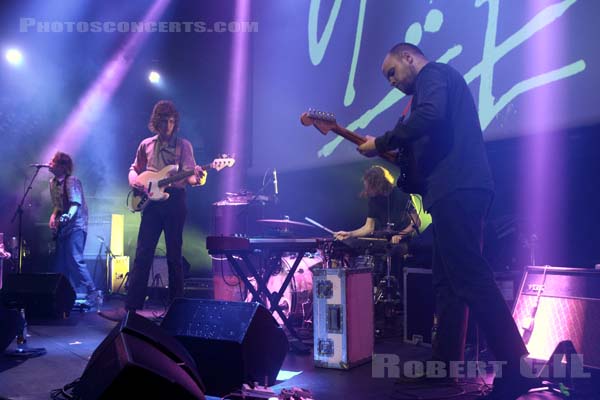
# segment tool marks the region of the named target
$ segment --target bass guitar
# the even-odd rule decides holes
[[[416,163],[410,146],[405,146],[395,151],[391,151],[379,154],[380,157],[399,168],[400,172],[397,181],[398,187],[407,193],[422,193],[422,185],[416,171]],[[366,138],[341,126],[337,123],[335,115],[332,113],[310,109],[300,116],[301,123],[305,126],[313,126],[324,135],[331,131],[357,145],[361,145],[367,141]]]
[[[144,190],[132,189],[129,193],[127,199],[127,206],[131,212],[140,212],[152,201],[166,201],[171,196],[164,190],[173,185],[173,184],[190,176],[194,175],[195,171],[193,170],[178,172],[178,165],[169,165],[157,172],[149,171],[142,172],[137,178],[144,186]],[[236,163],[234,158],[224,155],[220,158],[214,159],[211,163],[201,166],[203,170],[214,169],[219,171],[227,167],[231,167]]]

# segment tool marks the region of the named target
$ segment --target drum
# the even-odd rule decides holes
[[[297,319],[301,322],[305,321],[310,308],[306,306],[312,304],[313,276],[311,268],[316,267],[322,267],[323,260],[319,255],[307,254],[300,262],[296,271],[279,302],[279,306],[287,318]],[[270,277],[267,283],[267,288],[271,293],[275,293],[279,291],[294,264],[296,256],[286,256],[281,258],[281,267],[280,272]],[[272,314],[279,323],[283,324],[281,318],[277,312]],[[245,301],[252,301],[252,295],[250,292]]]

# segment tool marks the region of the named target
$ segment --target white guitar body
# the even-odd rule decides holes
[[[161,187],[159,185],[159,181],[169,177],[177,172],[179,168],[178,165],[169,165],[157,172],[145,171],[138,176],[138,179],[144,186],[146,194],[151,201],[165,201],[170,197],[169,193],[165,192],[165,189],[172,185]]]

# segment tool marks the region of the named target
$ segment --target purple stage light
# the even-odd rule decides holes
[[[148,38],[149,32],[132,32],[126,40],[124,45],[118,50],[104,67],[100,74],[81,98],[66,120],[58,130],[54,138],[43,151],[40,160],[50,160],[53,154],[58,150],[72,154],[76,153],[85,139],[91,127],[96,121],[122,82],[143,45]],[[171,0],[156,0],[141,20],[146,22],[158,20]]]
[[[221,192],[236,192],[240,190],[244,174],[245,160],[239,158],[244,158],[244,149],[251,144],[246,142],[245,128],[246,110],[246,105],[248,78],[247,73],[248,69],[249,55],[248,33],[240,32],[232,34],[231,62],[230,67],[227,107],[225,126],[225,149],[237,157],[237,167],[231,170],[221,186]],[[248,21],[250,14],[250,0],[236,0],[234,21]],[[227,232],[232,227],[233,220],[229,218],[224,221]]]
[[[523,112],[527,115],[523,128],[530,137],[523,141],[527,144],[523,147],[521,163],[521,206],[528,236],[537,240],[528,240],[531,256],[529,261],[531,265],[554,264],[563,254],[568,222],[564,220],[565,213],[567,188],[565,180],[565,154],[554,125],[555,118],[565,100],[559,83],[538,88],[530,93]],[[534,76],[551,70],[559,66],[565,54],[565,43],[563,35],[566,31],[565,21],[555,21],[531,39],[529,52],[525,58],[527,75]],[[538,13],[545,3],[538,0],[528,0],[527,6],[531,14]]]

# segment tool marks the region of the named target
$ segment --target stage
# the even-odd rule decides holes
[[[36,325],[29,325],[28,346],[33,347],[44,347],[47,354],[34,358],[25,359],[4,355],[0,356],[0,398],[27,400],[48,399],[53,390],[59,389],[80,377],[90,357],[96,348],[116,324],[100,317],[94,312],[73,312],[68,319]],[[483,382],[463,383],[457,388],[433,387],[402,383],[394,377],[376,378],[372,362],[347,370],[318,368],[314,366],[312,354],[299,354],[290,350],[286,356],[276,384],[270,388],[278,395],[285,389],[300,388],[309,390],[315,399],[406,399],[410,398],[437,399],[447,398],[468,400],[478,398],[481,390],[485,389]],[[375,354],[397,354],[401,360],[427,360],[431,349],[402,343],[400,336],[376,339]],[[519,399],[558,399],[563,397],[546,392],[530,394]],[[155,307],[141,312],[144,317],[154,320],[164,312],[163,308]],[[120,305],[120,300],[112,300],[103,306],[109,308]],[[595,399],[595,396],[579,397],[571,395],[571,399]],[[6,351],[14,350],[16,346],[14,341]],[[485,380],[490,384],[492,376],[488,375]],[[206,396],[211,400],[219,397]]]

